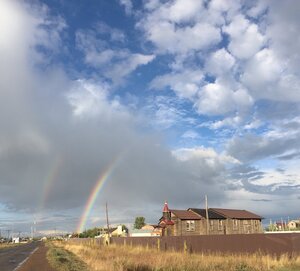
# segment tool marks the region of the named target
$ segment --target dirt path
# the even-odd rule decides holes
[[[25,263],[21,265],[22,266],[16,270],[18,271],[56,271],[56,270],[52,268],[48,262],[46,257],[47,249],[44,244],[41,244],[38,248],[29,258]]]

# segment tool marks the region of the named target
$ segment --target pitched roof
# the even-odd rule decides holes
[[[240,219],[262,219],[264,218],[260,216],[245,210],[231,209],[212,208],[208,209],[218,214],[227,218]]]
[[[162,218],[159,223],[159,227],[160,226],[164,227],[164,225],[174,225],[174,222],[171,220],[167,220],[164,218]]]
[[[210,209],[208,209],[208,215],[209,219],[225,219],[227,218],[219,214],[214,212]],[[190,208],[188,209],[196,213],[205,218],[206,218],[206,210],[204,209]]]
[[[191,211],[185,210],[176,210],[173,209],[169,211],[174,214],[174,215],[180,219],[185,220],[200,220],[201,218],[201,216]]]
[[[163,212],[169,212],[168,204],[166,200],[164,204]]]

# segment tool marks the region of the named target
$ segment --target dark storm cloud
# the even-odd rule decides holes
[[[46,69],[38,70],[31,65],[36,59],[35,46],[40,40],[30,39],[24,44],[22,30],[11,42],[11,47],[15,46],[15,54],[7,54],[1,51],[0,56],[5,58],[5,62],[0,62],[0,179],[0,198],[7,211],[24,211],[35,216],[41,213],[39,217],[27,218],[31,220],[38,219],[40,229],[59,227],[74,229],[89,196],[99,177],[117,156],[121,156],[120,161],[101,191],[95,206],[96,211],[103,215],[100,206],[104,206],[105,201],[109,202],[113,221],[126,221],[137,214],[144,215],[148,209],[147,220],[156,222],[161,212],[161,207],[165,200],[170,201],[170,206],[178,208],[198,207],[205,193],[210,195],[210,203],[217,203],[227,200],[224,194],[224,166],[217,158],[197,157],[182,161],[174,156],[171,151],[162,145],[163,140],[150,132],[144,133],[139,126],[139,122],[135,116],[136,112],[131,112],[109,93],[109,86],[100,81],[72,80],[56,65],[48,65]],[[54,35],[45,29],[33,24],[27,34],[28,37],[35,37],[36,31],[43,31],[44,37],[60,37],[59,29]],[[35,14],[29,16],[25,10],[19,6],[22,20],[28,24],[32,23],[29,17],[45,17],[45,13],[39,14],[39,6],[35,10]],[[19,221],[18,225],[29,230],[32,222]],[[70,217],[51,215],[58,212],[70,211]],[[41,55],[43,61],[47,62],[47,55]],[[19,49],[18,44],[23,44]]]
[[[295,159],[300,157],[300,152],[294,152],[294,153],[283,155],[277,157],[277,159],[282,160],[290,160]]]
[[[299,115],[300,111],[300,107],[299,103],[291,103],[268,101],[258,101],[257,113],[259,118],[267,122],[269,121],[273,121],[285,119],[291,119]],[[287,128],[299,128],[299,123],[291,122]]]
[[[295,184],[294,179],[290,176],[286,175],[286,180],[279,184],[275,182],[275,183],[269,185],[257,184],[255,182],[265,177],[266,173],[261,171],[256,168],[252,166],[244,165],[233,167],[230,171],[229,175],[232,179],[241,182],[235,187],[237,188],[241,186],[247,191],[252,192],[257,194],[274,195],[279,195],[283,196],[287,194],[292,195],[297,194],[299,190],[300,185]]]
[[[259,202],[270,202],[273,200],[265,199],[252,199],[252,201]]]
[[[281,155],[288,151],[293,151],[300,148],[300,140],[299,142],[300,131],[287,136],[283,136],[279,138],[272,138],[260,135],[251,134],[247,134],[242,137],[235,137],[229,141],[227,148],[228,154],[244,162],[251,162],[266,158],[268,158]]]
[[[109,201],[112,208],[117,209],[148,208],[155,205],[158,211],[165,198],[177,204],[184,203],[188,206],[206,193],[211,193],[212,197],[221,201],[224,197],[220,188],[224,180],[220,175],[223,170],[221,164],[216,168],[207,163],[205,157],[183,162],[174,157],[170,151],[161,145],[162,140],[153,134],[144,134],[140,129],[132,112],[123,106],[108,93],[109,86],[100,81],[89,82],[89,80],[73,81],[57,66],[48,65],[47,69],[38,70],[30,64],[43,58],[47,63],[47,56],[42,54],[37,57],[36,46],[41,42],[37,37],[37,32],[44,37],[43,46],[54,54],[61,43],[60,36],[63,27],[41,29],[38,23],[46,17],[45,23],[64,25],[60,19],[48,17],[46,8],[34,6],[34,13],[28,13],[28,6],[4,2],[12,14],[18,10],[17,15],[23,23],[30,26],[25,43],[21,27],[13,40],[6,41],[11,45],[1,55],[6,61],[0,63],[0,90],[0,118],[1,132],[0,137],[1,203],[11,210],[26,210],[32,212],[46,212],[50,210],[60,211],[82,209],[99,177],[117,156],[122,153],[120,161],[99,195],[98,204],[103,205],[103,201]],[[16,50],[14,54],[10,54],[11,47]],[[52,41],[50,37],[57,37]],[[33,21],[32,17],[39,19]]]
[[[248,165],[240,165],[233,167],[230,171],[230,176],[235,179],[252,179],[250,180],[259,179],[263,177],[264,177],[265,173],[252,166]]]

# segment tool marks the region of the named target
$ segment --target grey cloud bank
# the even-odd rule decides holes
[[[39,215],[44,228],[67,224],[70,231],[77,221],[95,184],[100,176],[116,157],[121,156],[120,160],[99,194],[94,211],[90,216],[95,223],[102,223],[102,207],[108,200],[114,222],[130,222],[135,216],[148,214],[147,220],[154,222],[159,218],[163,201],[168,199],[172,208],[200,207],[205,194],[209,195],[210,206],[233,207],[261,211],[263,215],[285,214],[288,206],[290,215],[297,215],[297,198],[300,182],[297,164],[299,160],[299,55],[297,42],[290,42],[296,34],[291,26],[299,26],[298,13],[300,5],[294,2],[283,6],[280,1],[256,3],[247,15],[258,18],[257,22],[246,18],[241,9],[243,1],[212,1],[205,8],[201,1],[173,1],[155,5],[146,4],[137,19],[136,29],[144,31],[144,43],[150,42],[154,49],[146,54],[137,53],[125,48],[109,49],[109,43],[96,36],[111,31],[110,41],[124,43],[124,33],[103,23],[96,24],[97,31],[76,30],[75,41],[86,65],[99,69],[103,76],[88,76],[83,72],[71,73],[53,60],[65,47],[63,38],[68,25],[62,17],[50,15],[49,7],[37,3],[4,0],[0,4],[0,202],[5,211],[17,214],[23,213],[26,218],[32,214]],[[175,93],[172,97],[159,93],[143,108],[129,107],[114,91],[140,66],[144,66],[164,55],[170,56],[169,72],[155,77],[149,83],[150,91],[167,88]],[[163,130],[173,127],[179,123],[188,123],[192,128],[181,133],[186,140],[202,138],[197,132],[198,127],[207,127],[209,134],[218,144],[213,146],[166,146]],[[218,120],[205,123],[187,116],[186,100],[193,106],[193,113],[204,117],[219,116]],[[131,1],[119,1],[125,7],[127,16],[134,14],[134,7]],[[227,35],[228,47],[220,49],[214,47],[222,40],[222,35]],[[217,130],[233,136],[217,138]],[[16,221],[21,227],[28,227],[28,222]],[[291,202],[283,201],[287,196],[291,196]],[[208,82],[206,77],[214,77],[214,81]],[[12,221],[3,219],[4,226]],[[161,130],[154,126],[165,126]],[[263,20],[266,15],[268,24]]]

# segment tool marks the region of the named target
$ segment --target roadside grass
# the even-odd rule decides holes
[[[6,248],[20,246],[25,244],[23,243],[1,243],[0,245],[0,249]]]
[[[119,246],[114,245],[106,246],[100,246],[92,243],[82,244],[70,242],[63,242],[58,245],[78,256],[82,261],[86,263],[90,270],[107,271],[300,271],[300,257],[291,258],[285,255],[278,257],[273,257],[269,255],[254,254],[240,255],[203,254],[186,254],[178,252],[161,252],[154,249],[141,247]]]
[[[71,252],[64,249],[65,248],[55,246],[53,243],[49,242],[45,244],[48,246],[47,259],[49,263],[55,270],[60,271],[90,271],[90,270],[85,263],[81,261],[78,257]]]

